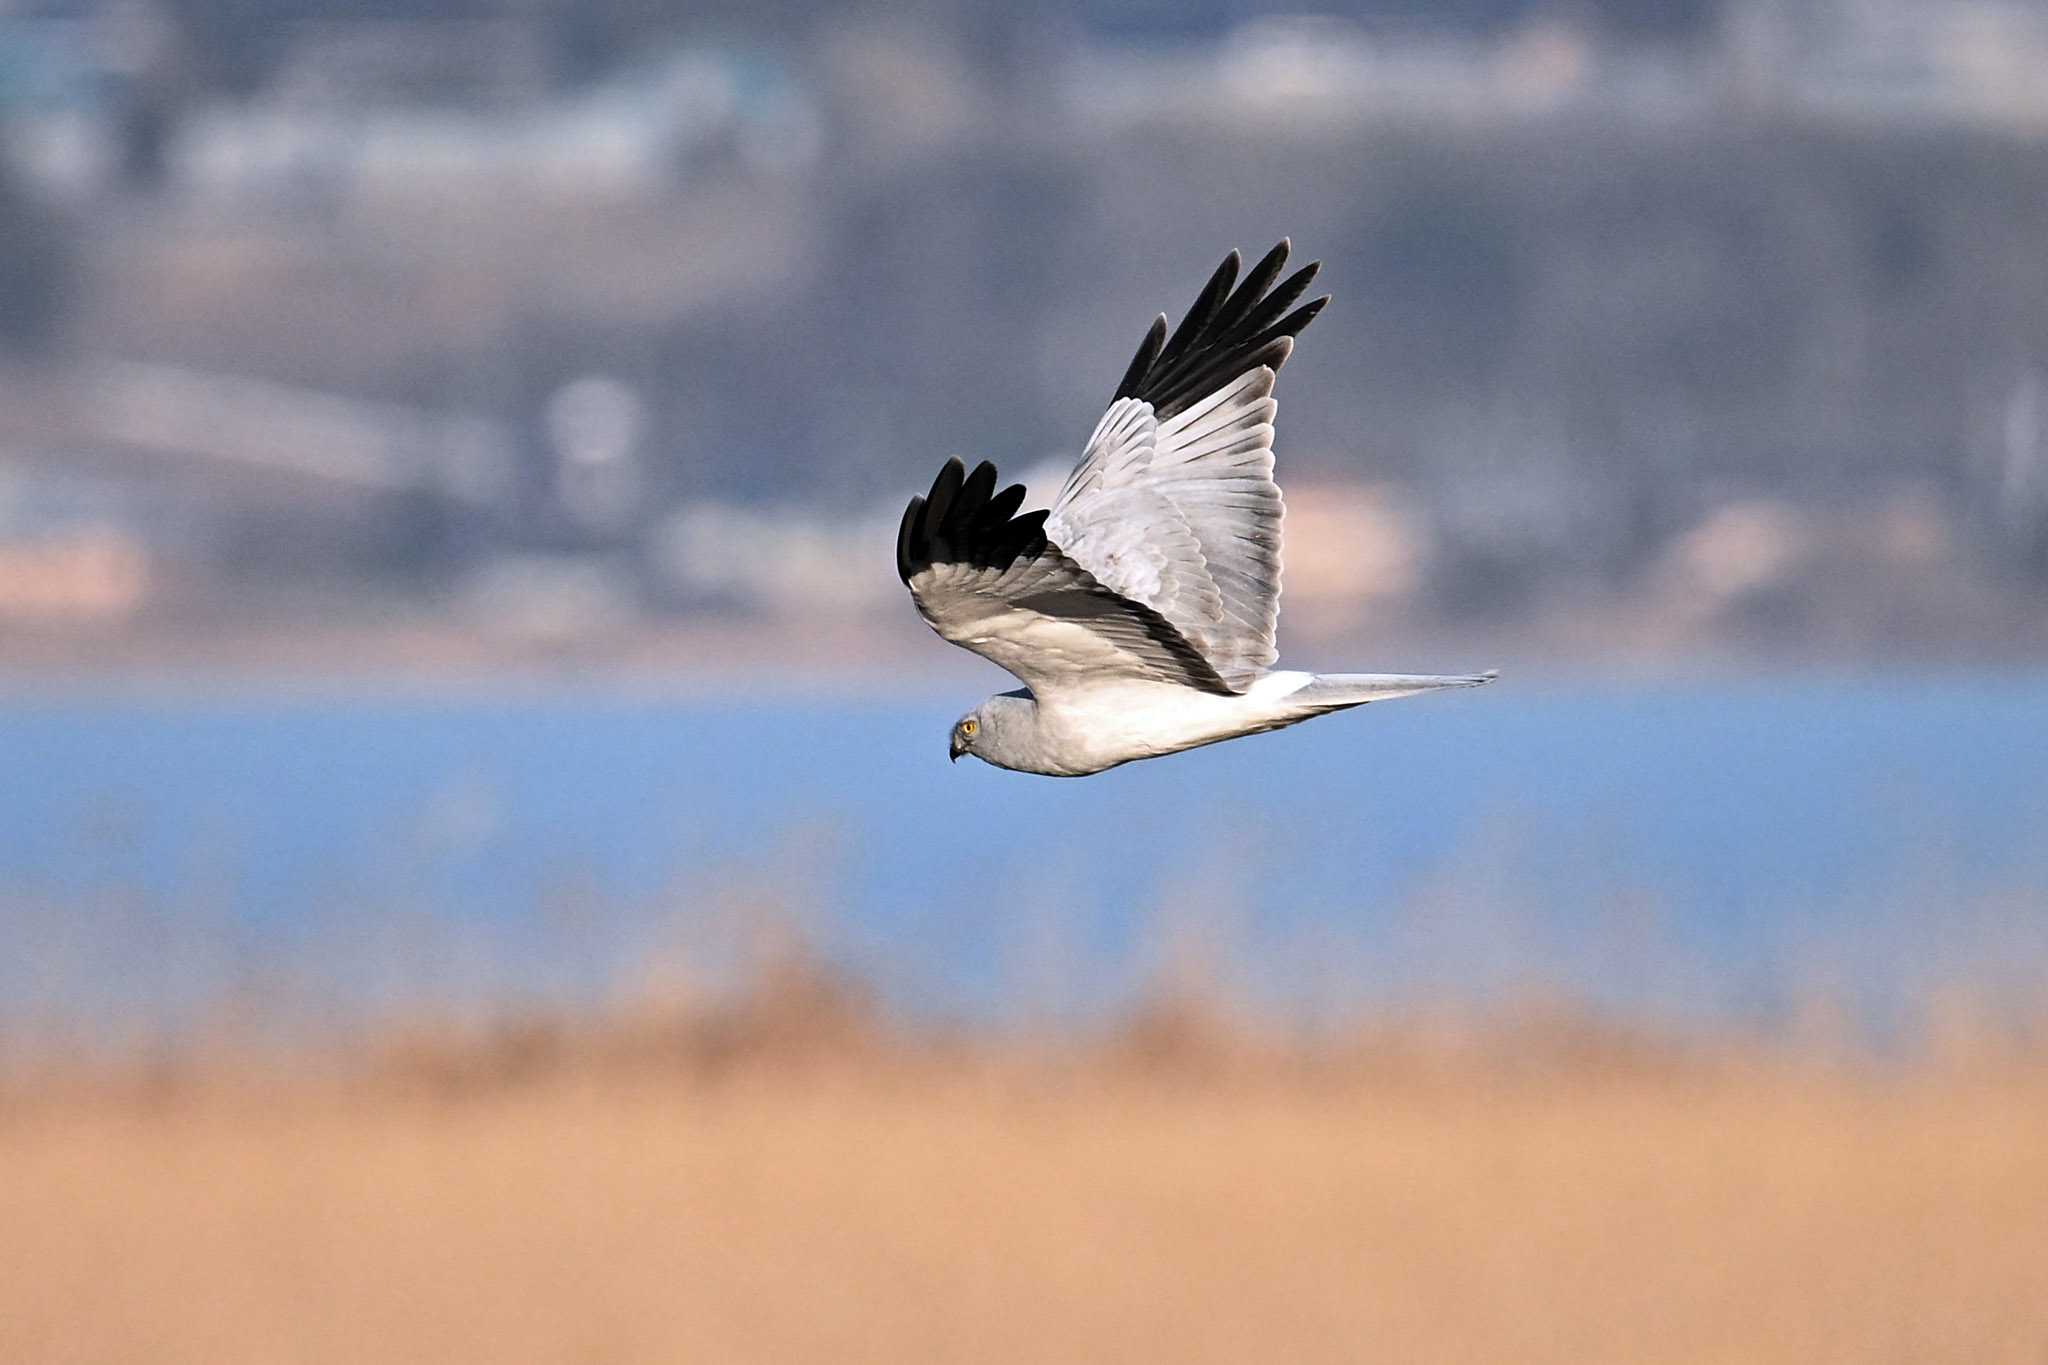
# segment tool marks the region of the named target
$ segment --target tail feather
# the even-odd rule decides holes
[[[1465,675],[1319,674],[1289,698],[1319,709],[1332,710],[1440,690],[1480,686],[1497,679],[1498,669]]]

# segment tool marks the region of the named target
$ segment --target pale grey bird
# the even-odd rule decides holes
[[[1322,296],[1288,312],[1320,268],[1313,262],[1274,287],[1290,250],[1284,239],[1238,285],[1239,255],[1230,253],[1169,338],[1164,314],[1154,321],[1072,474],[1049,509],[1020,514],[1022,484],[996,492],[996,468],[984,461],[969,475],[958,458],[948,460],[925,497],[912,497],[900,525],[897,568],[923,618],[945,639],[991,659],[1027,686],[989,698],[954,724],[948,749],[1006,769],[1056,776],[1087,776],[1121,764],[1286,726],[1365,703],[1489,682],[1494,672],[1451,676],[1275,672],[1282,498],[1273,476],[1274,380],[1299,334],[1329,300]]]

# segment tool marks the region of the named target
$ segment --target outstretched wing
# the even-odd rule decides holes
[[[920,613],[941,637],[993,660],[1041,696],[1079,684],[1119,677],[1169,682],[1219,693],[1230,691],[1214,668],[1159,612],[1112,590],[1063,552],[1045,534],[1046,510],[1016,516],[1026,490],[1017,484],[996,493],[996,470],[986,461],[968,475],[957,458],[941,469],[928,495],[911,499],[901,523],[897,548],[898,570]]]
[[[1045,523],[1045,529],[1073,561],[1108,589],[1161,614],[1233,690],[1241,690],[1274,662],[1280,576],[1281,493],[1273,477],[1274,380],[1299,334],[1329,300],[1325,295],[1288,312],[1320,268],[1313,262],[1274,287],[1291,248],[1283,239],[1237,284],[1240,257],[1234,250],[1219,267],[1170,338],[1164,314],[1154,322]]]

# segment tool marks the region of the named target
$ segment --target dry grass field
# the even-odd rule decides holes
[[[528,1042],[489,1051],[389,1050],[376,1065],[286,1078],[213,1070],[138,1086],[29,1086],[0,1110],[0,1362],[367,1363],[376,1362],[1332,1361],[2027,1362],[2048,1361],[2048,1065],[2012,1061],[1886,1073],[1727,1052],[1669,1060],[1600,1046],[1491,1058],[1480,1048],[1434,1058],[1372,1045],[1317,1058],[1237,1051],[1209,1059],[1132,1046],[1055,1054],[995,1045],[858,1045],[739,1054],[714,1064]]]

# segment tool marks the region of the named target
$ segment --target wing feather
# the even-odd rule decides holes
[[[1112,590],[1063,552],[1045,533],[1046,511],[1015,515],[1025,493],[1020,484],[995,493],[996,468],[984,461],[970,475],[956,458],[943,466],[927,496],[911,498],[899,528],[896,565],[921,614],[941,637],[995,661],[1040,695],[1110,677],[1142,678],[1222,693],[1230,691],[1208,660],[1158,611]]]
[[[1162,614],[1234,690],[1241,690],[1274,662],[1280,578],[1281,495],[1273,478],[1274,380],[1299,334],[1327,302],[1327,296],[1294,307],[1319,270],[1313,262],[1275,286],[1291,248],[1282,240],[1233,288],[1241,262],[1236,251],[1226,256],[1170,337],[1164,315],[1153,323],[1044,526],[1074,561],[1107,587]]]

